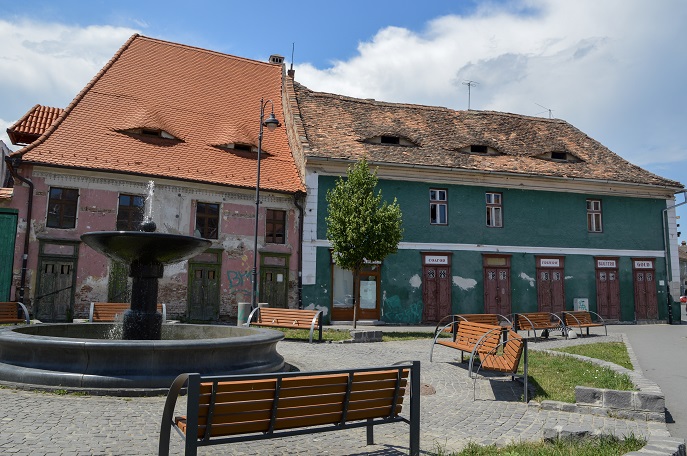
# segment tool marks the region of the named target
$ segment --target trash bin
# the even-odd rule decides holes
[[[237,322],[237,326],[242,326],[247,322],[250,315],[251,309],[251,303],[247,302],[239,302],[238,305]]]

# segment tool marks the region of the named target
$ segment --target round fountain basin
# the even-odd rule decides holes
[[[274,372],[285,369],[284,359],[276,350],[276,343],[283,338],[283,334],[275,330],[226,326],[177,324],[163,325],[162,340],[108,340],[108,335],[117,329],[117,325],[101,323],[82,324],[46,324],[21,327],[0,331],[0,381],[41,387],[82,389],[109,394],[128,394],[133,390],[165,391],[177,375],[187,372],[196,372],[205,375],[223,375]]]

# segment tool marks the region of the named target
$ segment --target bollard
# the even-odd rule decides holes
[[[247,302],[239,302],[238,305],[237,322],[237,326],[242,326],[247,323],[251,310],[251,303]]]

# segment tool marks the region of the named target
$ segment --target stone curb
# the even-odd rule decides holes
[[[671,437],[665,425],[665,397],[658,385],[644,377],[637,358],[626,335],[620,334],[634,368],[630,370],[610,362],[578,355],[544,349],[533,348],[534,350],[557,356],[566,356],[575,358],[608,368],[616,372],[627,375],[639,391],[618,391],[576,386],[576,404],[565,403],[556,401],[542,401],[539,407],[543,410],[553,410],[578,413],[585,413],[601,416],[616,416],[621,419],[644,420],[657,423],[649,428],[650,434],[646,445],[639,451],[628,453],[630,455],[645,455],[686,456],[685,440]],[[567,438],[583,435],[595,435],[594,431],[573,426],[556,426],[544,430],[545,438]]]

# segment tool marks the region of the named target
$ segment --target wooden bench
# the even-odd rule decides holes
[[[292,329],[310,329],[309,342],[312,343],[315,328],[317,327],[319,335],[318,341],[322,341],[322,311],[301,309],[270,308],[266,307],[260,307],[253,310],[249,315],[246,326],[254,325]],[[255,315],[255,321],[252,320]]]
[[[0,323],[11,323],[15,324],[22,323],[30,324],[30,320],[29,313],[25,305],[19,302],[0,302]],[[20,318],[20,312],[23,314],[24,318]]]
[[[577,327],[579,330],[579,335],[582,336],[582,328],[586,328],[587,335],[589,335],[589,328],[594,327],[603,327],[605,331],[605,335],[607,335],[607,330],[605,322],[599,314],[591,311],[564,311],[562,314],[565,325],[569,328]],[[593,319],[592,314],[596,317],[596,321]]]
[[[456,326],[459,321],[468,321],[496,326],[497,325],[501,325],[506,328],[512,327],[511,321],[505,316],[498,314],[452,314],[444,317],[440,320],[435,329],[435,336],[441,327],[442,331],[451,333],[455,330]],[[449,320],[453,321],[454,325],[445,326],[445,322]]]
[[[98,302],[91,302],[89,314],[89,322],[112,322],[116,321],[118,315],[123,315],[126,311],[130,309],[130,303],[120,303]],[[162,321],[166,322],[166,305],[162,303],[158,303],[156,310],[162,314]]]
[[[477,364],[474,356],[471,357],[468,369],[469,375],[473,380],[473,401],[475,398],[475,384],[480,370],[493,371],[508,375],[514,380],[518,377],[523,379],[524,389],[524,401],[528,403],[528,365],[527,340],[512,330],[508,330],[508,333],[503,342],[488,350],[484,350],[477,347],[475,351],[479,353],[479,362]],[[518,375],[517,372],[524,352],[524,358],[523,375]]]
[[[463,352],[467,352],[471,354],[471,358],[475,354],[481,351],[488,351],[498,346],[503,328],[499,325],[492,325],[461,320],[457,322],[457,330],[452,332],[453,338],[440,338],[442,330],[436,332],[430,352],[430,362],[432,362],[433,356],[433,352],[435,345],[440,345],[461,351],[461,363],[464,362]],[[450,322],[445,326],[450,326],[456,323]]]
[[[530,331],[534,331],[534,338],[538,337],[536,331],[540,330],[540,337],[548,337],[548,330],[560,330],[563,336],[567,334],[563,320],[558,315],[547,312],[530,312],[528,313],[516,313],[513,318],[516,329],[522,330],[526,330],[529,338]]]
[[[177,377],[170,388],[164,408],[160,432],[159,455],[167,456],[169,452],[171,428],[176,429],[185,441],[185,455],[196,455],[198,447],[332,431],[361,427],[367,428],[367,444],[374,444],[373,427],[380,424],[404,422],[410,425],[410,455],[419,456],[420,424],[420,361],[385,367],[301,373],[297,372],[227,376],[202,376],[198,374],[183,374]],[[177,397],[187,383],[186,416],[174,417],[174,411]],[[400,415],[408,382],[410,376],[410,391],[409,418]],[[317,454],[319,449],[313,448],[313,454]]]

